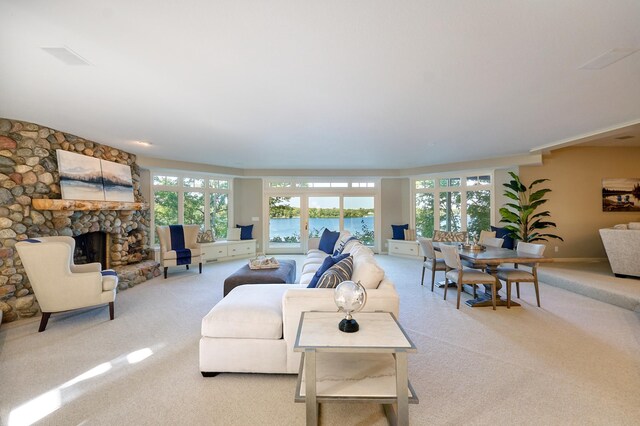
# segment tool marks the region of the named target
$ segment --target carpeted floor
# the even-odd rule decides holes
[[[202,275],[187,271],[171,272],[168,280],[158,278],[118,294],[115,321],[109,321],[106,307],[53,315],[46,332],[37,334],[38,318],[0,326],[0,425],[30,424],[40,419],[39,424],[56,425],[170,424],[201,425],[302,425],[305,421],[305,405],[293,403],[296,376],[290,375],[225,374],[205,379],[198,372],[198,345],[201,319],[221,297],[223,280],[247,260],[207,264]],[[421,402],[410,406],[411,424],[640,424],[640,314],[553,287],[541,284],[542,309],[536,307],[532,286],[522,284],[522,308],[455,308],[455,296],[443,302],[441,289],[433,292],[419,284],[421,263],[416,260],[385,256],[376,257],[396,284],[401,297],[400,321],[418,347],[418,353],[409,356],[409,376]],[[373,404],[322,404],[321,423],[325,425],[386,425],[382,408]],[[302,256],[281,256],[298,260],[299,268]]]

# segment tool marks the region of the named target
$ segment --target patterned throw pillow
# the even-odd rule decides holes
[[[350,280],[353,272],[353,256],[348,256],[330,268],[322,275],[315,288],[335,288],[339,284],[344,281]]]
[[[404,239],[407,241],[416,241],[416,230],[414,229],[405,229],[404,232]]]
[[[467,238],[467,231],[456,232],[452,232],[435,230],[434,235],[432,241],[435,242],[466,242]]]

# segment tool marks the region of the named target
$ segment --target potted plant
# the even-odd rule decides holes
[[[555,228],[556,224],[547,219],[550,215],[549,211],[544,211],[533,214],[542,205],[548,201],[543,197],[552,190],[547,188],[533,190],[535,186],[550,179],[539,179],[532,182],[528,187],[523,184],[515,173],[509,172],[512,180],[507,183],[503,184],[506,188],[504,195],[516,202],[508,202],[504,207],[500,208],[499,212],[502,217],[501,223],[508,223],[504,228],[510,231],[510,235],[515,239],[525,242],[546,241],[551,238],[565,241],[560,236],[545,232],[549,228]]]

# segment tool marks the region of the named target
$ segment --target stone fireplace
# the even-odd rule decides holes
[[[152,252],[149,246],[151,235],[149,227],[150,213],[140,188],[140,170],[136,163],[135,155],[72,135],[30,123],[0,118],[0,309],[3,313],[2,322],[8,322],[38,314],[39,307],[14,245],[18,241],[30,238],[61,235],[76,237],[98,232],[105,234],[105,241],[102,245],[108,265],[118,273],[120,291],[160,274],[158,263],[150,259]],[[56,149],[64,150],[131,166],[135,203],[114,202],[93,202],[61,200],[57,159]]]
[[[101,263],[103,270],[109,268],[109,264],[107,255],[108,251],[107,246],[109,238],[108,239],[108,234],[101,232],[91,232],[73,237],[75,241],[75,251],[73,255],[73,259],[75,264]]]

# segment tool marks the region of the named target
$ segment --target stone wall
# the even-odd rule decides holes
[[[151,252],[149,246],[149,232],[150,214],[148,210],[138,211],[37,211],[31,204],[33,198],[61,199],[56,150],[60,149],[131,166],[134,189],[135,201],[144,202],[140,187],[140,172],[135,155],[72,135],[30,123],[0,118],[0,309],[3,313],[3,322],[9,322],[20,318],[33,316],[39,312],[39,307],[14,246],[16,242],[27,238],[59,235],[74,236],[95,231],[101,231],[111,234],[110,256],[112,260],[111,266],[118,268],[150,258]],[[123,289],[138,283],[141,279],[124,281],[118,288]],[[144,274],[156,275],[155,271],[147,265]]]

